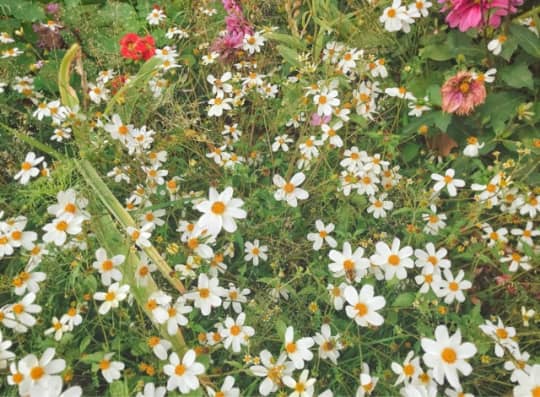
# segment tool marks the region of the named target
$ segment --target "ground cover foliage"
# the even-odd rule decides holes
[[[111,1],[77,0],[49,3],[26,0],[0,0],[0,394],[8,396],[176,396],[290,395],[295,396],[540,396],[538,307],[540,107],[538,100],[540,45],[538,30],[540,9],[534,1],[511,0],[427,2],[336,0]]]

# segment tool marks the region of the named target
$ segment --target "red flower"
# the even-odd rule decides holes
[[[121,55],[125,58],[136,60],[147,60],[151,58],[155,53],[155,42],[153,37],[149,35],[142,37],[139,36],[135,33],[128,33],[123,36],[120,42],[121,50],[120,48]]]

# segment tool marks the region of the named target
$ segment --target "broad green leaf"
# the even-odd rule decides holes
[[[406,162],[409,162],[415,158],[416,158],[420,150],[420,146],[418,144],[414,143],[410,142],[412,143],[408,143],[400,150],[401,154],[401,158]]]
[[[392,307],[411,307],[411,306],[414,301],[416,297],[416,294],[412,292],[406,292],[399,295],[398,295],[392,304]]]
[[[532,32],[525,27],[515,24],[510,24],[510,34],[515,37],[520,46],[529,54],[537,58],[540,58],[540,39]]]
[[[0,3],[0,13],[7,15],[11,15],[15,18],[22,22],[34,22],[40,20],[42,21],[46,19],[46,17],[43,9],[43,5],[38,2],[34,1],[20,0],[2,0]]]
[[[297,68],[301,68],[302,64],[301,63],[298,59],[298,54],[295,50],[288,47],[282,45],[278,45],[276,48],[285,61],[291,65]]]
[[[117,380],[110,384],[109,391],[110,396],[113,397],[127,397],[129,396],[129,392],[128,388],[126,384],[123,380]]]
[[[485,103],[477,110],[479,114],[483,116],[489,120],[496,133],[500,133],[505,127],[506,123],[511,117],[515,115],[517,108],[522,101],[523,103],[523,96],[516,92],[496,92],[488,95]]]
[[[500,72],[500,76],[505,83],[514,88],[524,88],[534,89],[533,76],[527,65],[523,62],[519,63],[511,64],[501,68]]]
[[[264,35],[269,39],[276,41],[285,45],[290,48],[292,48],[303,51],[306,49],[306,43],[300,39],[296,37],[290,35],[279,33],[272,32]]]

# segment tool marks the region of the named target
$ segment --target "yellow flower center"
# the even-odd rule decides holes
[[[199,288],[198,291],[201,298],[208,298],[210,294],[210,290],[207,288]]]
[[[233,325],[230,329],[230,333],[232,336],[236,336],[240,334],[241,330],[241,328],[237,325]]]

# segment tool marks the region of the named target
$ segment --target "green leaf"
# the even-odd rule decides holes
[[[511,58],[518,46],[518,42],[514,36],[509,36],[506,41],[502,47],[502,52],[501,50],[500,56],[507,61],[510,61]]]
[[[109,394],[112,396],[117,397],[125,397],[129,396],[129,392],[127,386],[124,381],[120,380],[118,380],[110,384],[109,389]]]
[[[401,156],[402,158],[405,162],[409,162],[415,158],[416,158],[420,150],[420,146],[418,144],[414,143],[408,143],[402,148],[401,152]]]
[[[34,22],[40,20],[45,20],[46,18],[43,7],[40,3],[32,1],[16,0],[2,0],[0,7],[0,12],[1,12],[7,15],[11,15],[15,18],[22,22]]]
[[[432,113],[434,125],[438,127],[442,132],[446,132],[450,123],[452,120],[452,114],[447,113],[440,111],[436,111]]]
[[[502,68],[500,72],[500,76],[505,83],[514,88],[524,88],[534,89],[533,76],[527,65],[523,62],[519,63],[508,65]]]
[[[525,51],[529,54],[537,58],[540,58],[540,39],[532,32],[525,27],[515,24],[510,24],[510,34],[515,37],[516,40],[523,49]]]
[[[297,68],[301,68],[302,64],[301,63],[298,59],[298,54],[295,50],[288,47],[282,45],[278,45],[276,48],[285,61],[291,65]]]
[[[478,110],[479,114],[483,116],[489,120],[496,133],[500,133],[505,127],[508,120],[515,115],[518,106],[523,100],[523,96],[516,92],[510,92],[499,92],[488,95],[486,101]]]
[[[277,41],[280,43],[284,44],[288,47],[303,51],[306,49],[306,43],[298,38],[290,35],[272,32],[264,35],[269,39]]]
[[[412,292],[406,292],[399,295],[398,295],[392,304],[392,307],[410,307],[416,298],[416,294]]]

